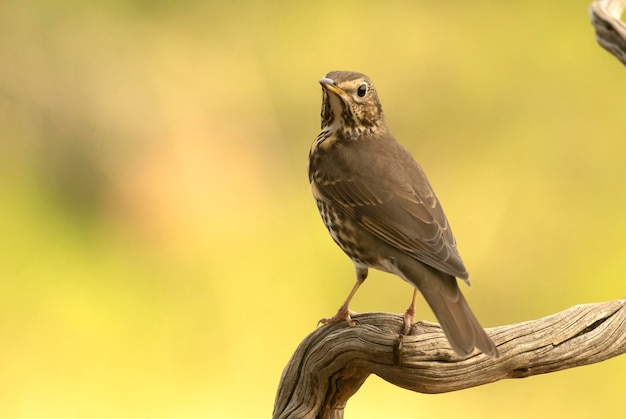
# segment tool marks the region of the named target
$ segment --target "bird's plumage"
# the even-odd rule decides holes
[[[390,155],[381,155],[377,153],[379,139],[360,139],[358,144],[346,144],[329,154],[324,163],[324,177],[318,180],[311,179],[318,193],[317,198],[331,202],[352,219],[362,228],[394,247],[448,274],[464,279],[469,277],[457,249],[455,240],[441,206],[421,168],[404,148],[390,137],[388,143]],[[376,157],[374,162],[365,156]],[[385,177],[380,177],[377,173],[385,173]]]
[[[394,139],[385,122],[380,103],[371,80],[362,74],[351,72],[331,72],[319,82],[323,85],[322,131],[312,146],[309,158],[309,179],[312,191],[325,224],[334,240],[353,259],[358,271],[371,267],[397,274],[420,290],[435,313],[454,350],[465,356],[476,347],[491,355],[497,354],[497,350],[472,313],[457,284],[456,276],[468,282],[469,276],[457,249],[455,240],[441,205],[422,169],[407,150]]]

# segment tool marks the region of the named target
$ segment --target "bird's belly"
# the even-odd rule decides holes
[[[352,260],[355,264],[387,271],[380,261],[380,256],[371,245],[372,238],[370,234],[364,231],[361,226],[344,213],[325,202],[318,200],[317,205],[323,221],[331,236],[337,244]]]

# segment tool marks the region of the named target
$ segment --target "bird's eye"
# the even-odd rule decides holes
[[[357,91],[357,95],[360,97],[364,97],[367,91],[367,83],[363,82],[358,88]]]

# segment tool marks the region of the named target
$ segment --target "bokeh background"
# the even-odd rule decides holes
[[[0,418],[237,418],[270,417],[280,375],[292,352],[321,317],[333,314],[354,282],[353,266],[326,233],[310,195],[306,172],[307,152],[319,129],[320,87],[316,81],[332,69],[364,71],[376,82],[391,129],[423,165],[448,214],[474,285],[464,292],[485,327],[535,319],[580,303],[617,299],[626,295],[626,68],[597,45],[587,12],[588,1],[526,2],[434,2],[142,1],[3,0],[0,11]],[[525,417],[612,418],[623,414],[626,358],[618,358],[601,364],[442,395],[417,395],[371,377],[349,403],[345,415],[354,418],[411,417],[520,418]],[[412,290],[397,278],[374,271],[353,302],[353,310],[403,312]],[[435,320],[423,302],[417,317]]]

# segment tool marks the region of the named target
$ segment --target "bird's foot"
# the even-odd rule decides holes
[[[352,327],[356,326],[359,322],[351,318],[351,316],[357,313],[349,310],[347,306],[341,306],[335,315],[331,317],[327,318],[323,318],[318,321],[318,326],[321,324],[327,324],[334,323],[342,321],[346,321],[349,326]]]
[[[406,311],[404,314],[403,319],[403,330],[401,334],[401,336],[405,336],[409,335],[410,332],[413,324],[414,324],[415,314],[415,308],[412,304]]]

